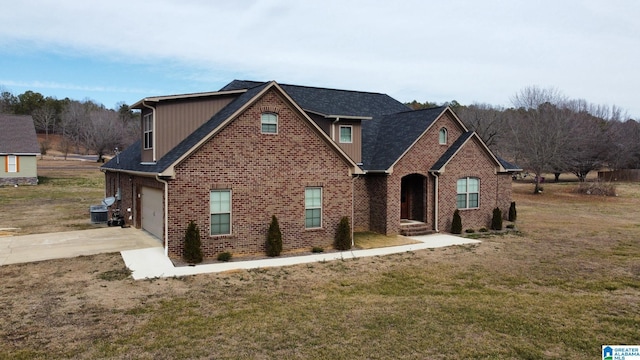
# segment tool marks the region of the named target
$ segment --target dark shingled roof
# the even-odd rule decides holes
[[[522,168],[514,164],[510,163],[503,159],[499,157],[497,157],[498,160],[506,171],[511,172],[519,172],[523,170]]]
[[[311,87],[294,85],[278,84],[303,110],[318,113],[323,115],[348,116],[365,118],[411,110],[407,106],[385,94],[378,93]],[[262,83],[252,81],[234,80],[219,91],[227,91],[245,89],[251,88]]]
[[[424,132],[437,118],[444,111],[445,106],[427,109],[407,111],[383,116],[376,117],[371,121],[364,121],[362,130],[363,144],[362,150],[363,162],[362,168],[366,170],[386,170],[396,162],[399,158]]]
[[[136,142],[121,153],[119,157],[115,157],[101,167],[106,169],[135,171],[139,172],[160,173],[165,170],[183,155],[209,134],[266,87],[270,83],[264,83],[259,86],[252,88],[238,97],[196,130],[154,164],[141,164],[141,146],[140,141]]]
[[[321,88],[282,84],[278,84],[303,110],[327,116],[341,116],[367,119],[362,121],[362,169],[369,171],[384,171],[389,169],[416,141],[447,107],[441,107],[418,110],[413,110],[385,94]],[[140,141],[133,145],[119,155],[119,164],[115,157],[102,167],[108,169],[118,169],[141,172],[160,173],[164,171],[260,92],[271,82],[263,82],[235,80],[225,86],[219,91],[247,90],[155,163],[148,165],[141,164]],[[469,132],[461,136],[434,165],[432,170],[441,168],[473,133]]]
[[[441,171],[442,167],[444,167],[452,158],[455,154],[466,142],[470,138],[474,135],[474,131],[468,131],[460,136],[435,163],[429,171]]]
[[[36,155],[40,153],[40,148],[37,137],[33,120],[31,116],[19,115],[0,114],[0,139],[0,153],[5,154],[31,154]]]

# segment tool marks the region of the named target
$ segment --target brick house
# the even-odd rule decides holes
[[[285,251],[331,246],[339,220],[345,216],[350,218],[354,231],[369,230],[387,234],[422,231],[448,231],[454,209],[461,208],[464,228],[489,226],[493,208],[500,207],[505,214],[511,200],[511,172],[515,167],[495,157],[476,134],[469,131],[448,107],[414,111],[384,94],[235,80],[216,92],[145,98],[131,107],[141,110],[142,138],[103,166],[106,178],[106,196],[115,196],[126,215],[128,224],[145,230],[163,240],[166,254],[173,258],[181,257],[186,226],[192,219],[200,228],[204,255],[210,258],[223,251],[239,254],[264,253],[266,234],[271,217],[275,215],[280,223]]]
[[[37,172],[37,156],[40,155],[40,150],[33,120],[31,116],[23,115],[18,115],[0,114],[0,186],[5,185],[37,185],[38,181]]]

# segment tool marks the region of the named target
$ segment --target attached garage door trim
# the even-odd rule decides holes
[[[141,194],[141,227],[159,239],[163,239],[163,190],[147,187],[142,187]]]

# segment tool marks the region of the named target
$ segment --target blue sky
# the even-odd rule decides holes
[[[640,2],[632,0],[497,1],[448,1],[308,0],[237,0],[233,1],[203,0],[114,0],[99,2],[68,0],[0,0],[0,88],[18,95],[29,89],[56,98],[91,99],[111,108],[121,101],[131,104],[145,97],[216,90],[235,78],[386,93],[401,101],[420,101],[443,102],[455,99],[463,104],[481,103],[508,106],[513,95],[526,86],[554,87],[568,97],[584,99],[595,104],[621,107],[636,119],[640,118],[640,104],[637,87],[640,83]]]

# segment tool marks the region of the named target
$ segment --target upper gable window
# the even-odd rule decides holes
[[[448,136],[446,128],[441,128],[439,132],[439,144],[444,145],[446,145]]]
[[[352,126],[348,125],[341,125],[339,128],[339,142],[342,143],[352,143]]]
[[[154,114],[150,113],[143,116],[143,127],[144,145],[144,149],[151,149],[153,146],[153,115]]]
[[[264,134],[278,134],[278,115],[274,113],[261,113],[261,132]]]

